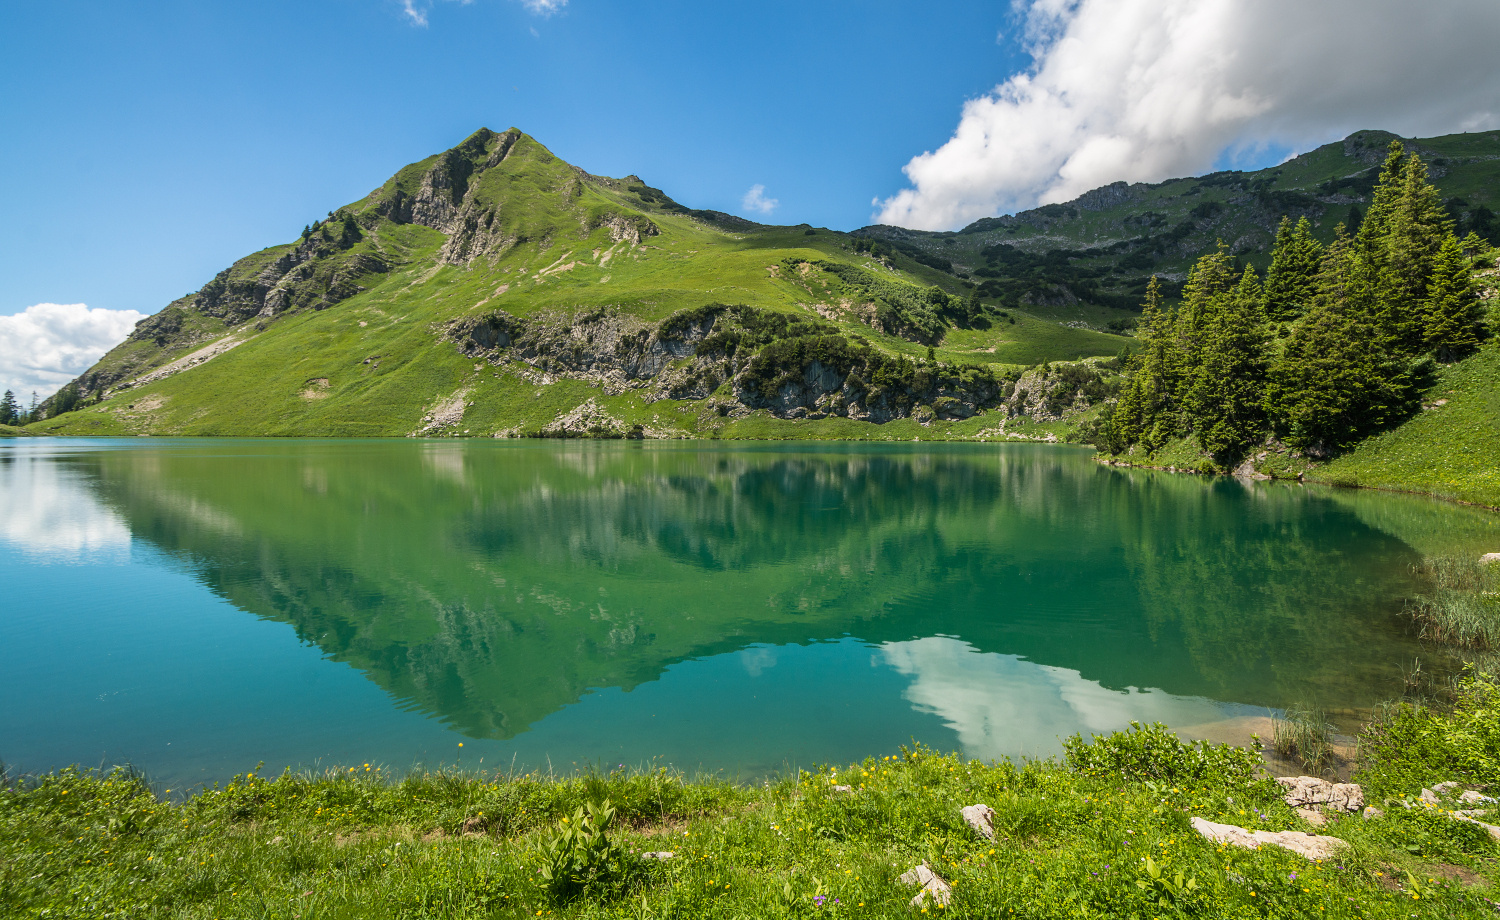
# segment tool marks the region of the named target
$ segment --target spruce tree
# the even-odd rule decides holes
[[[1147,452],[1153,452],[1178,435],[1177,395],[1182,359],[1178,344],[1178,315],[1165,307],[1158,278],[1154,275],[1149,282],[1136,335],[1142,344],[1132,362],[1135,369],[1121,396],[1116,412],[1116,435],[1126,445],[1140,444]]]
[[[1200,365],[1206,325],[1211,321],[1218,297],[1232,288],[1235,283],[1232,259],[1225,244],[1221,240],[1215,252],[1202,256],[1190,270],[1175,323],[1176,343],[1181,368],[1190,370]]]
[[[1383,244],[1385,255],[1382,278],[1378,291],[1380,323],[1397,350],[1409,354],[1417,354],[1423,347],[1428,280],[1433,273],[1439,252],[1452,231],[1452,221],[1443,207],[1438,191],[1428,180],[1426,165],[1413,153],[1405,159],[1401,174],[1399,191],[1388,217]]]
[[[1200,445],[1223,463],[1237,458],[1263,438],[1265,430],[1264,392],[1267,372],[1267,331],[1264,316],[1264,293],[1252,267],[1246,269],[1237,287],[1214,297],[1205,313],[1200,356],[1192,370],[1183,399],[1183,415],[1188,426],[1197,434]]]
[[[1410,412],[1415,389],[1406,360],[1384,348],[1375,319],[1357,302],[1359,260],[1355,251],[1357,243],[1349,239],[1340,224],[1323,260],[1317,296],[1305,320],[1295,328],[1281,357],[1271,366],[1266,392],[1266,407],[1275,429],[1292,446],[1325,456]]]
[[[1464,251],[1464,244],[1449,234],[1438,252],[1431,276],[1426,286],[1426,299],[1423,306],[1425,346],[1441,361],[1452,362],[1477,347],[1485,336],[1483,304],[1478,298],[1471,265]]]
[[[20,408],[12,391],[7,389],[0,399],[0,424],[13,425],[19,420]]]
[[[1318,272],[1323,248],[1312,235],[1312,227],[1305,216],[1294,225],[1284,216],[1278,230],[1265,285],[1268,318],[1275,323],[1303,315],[1316,292]]]

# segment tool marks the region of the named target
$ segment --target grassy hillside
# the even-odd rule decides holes
[[[132,336],[46,405],[50,418],[32,427],[46,434],[398,436],[421,432],[474,436],[538,429],[592,399],[617,424],[683,436],[722,430],[746,419],[747,410],[727,417],[704,408],[702,398],[662,400],[662,375],[696,368],[692,340],[672,345],[654,372],[618,379],[584,368],[597,336],[654,341],[666,321],[718,302],[789,316],[882,356],[935,367],[991,366],[1000,373],[1041,362],[1116,354],[1128,340],[1050,321],[1023,309],[968,315],[964,281],[905,259],[881,260],[855,251],[851,236],[822,230],[763,226],[722,214],[688,210],[634,177],[618,180],[588,175],[515,129],[501,134],[482,130],[454,149],[406,167],[368,197],[335,212],[296,242],[255,253],[140,325]],[[500,345],[474,361],[452,331],[465,320],[552,329],[552,351],[527,356]],[[893,415],[903,417],[941,393],[908,387]],[[738,374],[750,353],[732,350],[719,369]],[[723,379],[715,395],[732,400],[732,382]]]
[[[1330,483],[1414,491],[1500,508],[1500,344],[1493,344],[1478,355],[1443,370],[1438,382],[1427,392],[1422,413],[1394,430],[1367,439],[1351,452],[1307,474],[1305,478]]]
[[[1380,131],[1362,131],[1269,168],[1251,172],[1228,171],[1155,183],[1116,183],[1089,192],[1072,201],[978,221],[958,232],[927,232],[880,225],[856,231],[858,236],[884,241],[901,253],[949,264],[954,272],[979,284],[987,297],[1007,305],[1036,310],[1051,318],[1122,328],[1132,321],[1151,273],[1180,284],[1195,258],[1224,240],[1238,257],[1264,271],[1280,217],[1308,217],[1323,243],[1331,240],[1336,223],[1358,221],[1367,207],[1386,148],[1395,135]],[[1472,229],[1500,244],[1500,221],[1492,211],[1500,206],[1500,131],[1403,140],[1408,150],[1422,155],[1462,235]]]

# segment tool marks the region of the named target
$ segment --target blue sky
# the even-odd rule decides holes
[[[690,206],[736,211],[753,184],[779,204],[768,220],[852,229],[870,223],[873,197],[890,195],[904,183],[900,168],[910,157],[947,140],[964,99],[984,92],[1026,60],[1013,42],[996,43],[1010,16],[1004,4],[891,2],[615,3],[575,0],[551,16],[532,13],[519,0],[435,0],[420,27],[395,0],[279,0],[133,3],[54,0],[44,4],[9,4],[0,22],[0,122],[8,126],[0,158],[10,183],[8,219],[0,222],[0,315],[46,301],[153,312],[251,251],[293,238],[306,222],[367,193],[403,165],[454,145],[478,127],[521,127],[572,164],[606,175],[637,174]]]
[[[0,5],[0,168],[7,180],[0,230],[0,385],[49,392],[84,369],[138,320],[202,285],[239,257],[295,237],[306,222],[366,194],[403,165],[452,146],[479,127],[521,127],[568,161],[600,175],[636,174],[691,207],[721,209],[771,222],[853,229],[878,221],[925,229],[956,229],[977,218],[1070,198],[1111,181],[1152,181],[1228,167],[1254,169],[1365,127],[1421,136],[1500,127],[1500,70],[1490,63],[1500,40],[1500,4],[1492,0],[1431,0],[1415,18],[1406,0],[769,0],[722,3],[645,0],[52,0]]]

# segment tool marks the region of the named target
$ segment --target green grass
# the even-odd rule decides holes
[[[1444,370],[1438,384],[1426,395],[1427,409],[1398,428],[1366,440],[1349,453],[1306,474],[1311,481],[1418,492],[1500,508],[1500,406],[1500,343],[1493,343],[1479,354]]]
[[[24,436],[29,433],[22,428],[8,425],[0,425],[0,437],[13,437]]]
[[[1336,819],[1324,831],[1353,845],[1337,862],[1315,863],[1272,846],[1249,850],[1212,844],[1190,830],[1190,815],[1258,829],[1308,829],[1255,770],[1258,754],[1222,746],[1178,743],[1165,729],[1149,726],[1087,744],[1077,738],[1064,762],[982,763],[920,749],[747,785],[656,771],[618,771],[561,777],[448,772],[396,776],[367,764],[313,775],[247,776],[190,795],[158,789],[127,771],[96,773],[71,769],[7,785],[0,793],[0,912],[9,917],[85,916],[146,918],[893,917],[921,916],[899,874],[924,860],[953,885],[954,903],[927,915],[1046,918],[1203,916],[1380,918],[1492,916],[1488,902],[1468,882],[1494,879],[1500,847],[1482,831],[1439,814],[1391,808],[1380,820]],[[616,809],[615,825],[604,829],[609,854],[580,894],[544,881],[579,807],[606,801]],[[995,809],[996,841],[983,840],[964,824],[958,809],[980,801]],[[647,851],[672,851],[669,861],[638,858]],[[1405,783],[1432,780],[1414,772]]]

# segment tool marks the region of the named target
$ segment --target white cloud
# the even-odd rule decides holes
[[[757,184],[749,189],[742,199],[742,207],[749,211],[765,215],[769,215],[779,206],[779,200],[765,197],[765,186]]]
[[[111,348],[121,342],[146,315],[133,310],[90,309],[85,304],[61,304],[44,303],[31,306],[16,315],[0,316],[0,389],[12,389],[22,405],[28,405],[32,390],[46,397],[83,372]]]
[[[1304,150],[1366,127],[1419,136],[1500,127],[1500,69],[1489,65],[1500,38],[1500,4],[1490,0],[1439,0],[1417,7],[1400,0],[1017,0],[1034,66],[965,104],[954,136],[941,147],[913,158],[904,169],[912,186],[877,204],[879,221],[927,230],[956,227],[981,217],[1068,199],[1112,181],[1152,181],[1207,171],[1222,153],[1281,146]]]
[[[428,14],[432,7],[433,0],[400,0],[403,12],[414,26],[425,27],[429,25]],[[568,0],[520,0],[521,5],[535,15],[549,16],[560,11],[567,6]],[[474,0],[455,0],[462,5],[469,5]]]
[[[412,0],[402,0],[403,11],[410,19],[413,25],[424,27],[428,26],[427,11],[426,7],[420,7]]]

